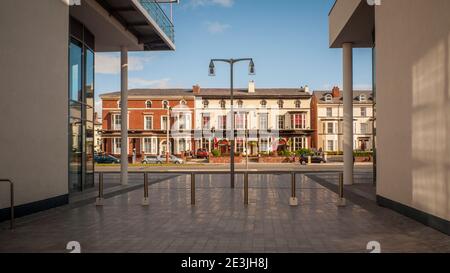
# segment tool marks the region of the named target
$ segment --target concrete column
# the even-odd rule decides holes
[[[353,185],[353,68],[352,43],[344,43],[343,46],[343,107],[344,125],[343,136],[344,170],[344,185]]]
[[[128,185],[128,103],[127,105],[128,99],[128,50],[126,47],[122,47],[121,50],[121,185]]]

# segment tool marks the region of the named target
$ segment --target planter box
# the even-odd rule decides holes
[[[293,157],[274,156],[273,156],[263,156],[258,158],[258,163],[290,163],[293,161]]]
[[[218,157],[210,156],[208,159],[208,163],[230,163],[231,161],[229,156],[223,157]],[[243,160],[242,157],[238,156],[236,156],[234,162],[237,163],[242,163]]]

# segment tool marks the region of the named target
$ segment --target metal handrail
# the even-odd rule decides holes
[[[174,26],[172,22],[167,16],[167,15],[157,2],[153,0],[140,0],[140,3],[155,21],[158,25],[169,38],[173,43],[174,41]]]
[[[9,179],[0,179],[0,182],[8,182],[10,185],[10,210],[11,208],[10,214],[11,218],[10,223],[10,228],[13,229],[14,227],[14,183]]]
[[[305,175],[306,174],[339,174],[338,192],[337,193],[338,197],[337,206],[342,207],[346,205],[344,194],[343,171],[307,171],[303,170],[299,171],[285,170],[266,170],[262,171],[258,170],[238,170],[234,173],[244,175],[244,205],[248,205],[248,174],[273,174],[277,175],[282,174],[291,174],[291,191],[290,202],[291,206],[297,206],[296,187],[296,175],[299,174]],[[190,175],[191,179],[191,205],[195,205],[195,176],[198,174],[230,174],[230,170],[206,170],[208,171],[200,170],[154,170],[150,171],[129,171],[129,173],[136,174],[144,174],[144,199],[141,205],[148,206],[148,189],[149,185],[148,180],[148,174],[183,174]],[[97,206],[103,206],[103,174],[120,174],[120,171],[100,171],[99,174],[99,197],[100,201],[97,201]]]

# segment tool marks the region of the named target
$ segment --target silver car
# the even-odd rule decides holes
[[[176,156],[172,155],[170,155],[169,158],[169,162],[176,164],[184,164],[184,160]],[[164,155],[160,155],[159,157],[158,155],[158,159],[162,162],[166,162],[166,157]]]
[[[146,157],[142,160],[142,164],[162,164],[163,162],[160,158],[159,156],[144,156]]]

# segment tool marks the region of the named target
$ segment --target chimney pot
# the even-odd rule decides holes
[[[334,88],[333,86],[332,92],[332,96],[333,98],[340,97],[340,91],[339,87],[335,86]]]
[[[255,83],[252,79],[250,82],[249,80],[248,89],[248,93],[255,93]]]

